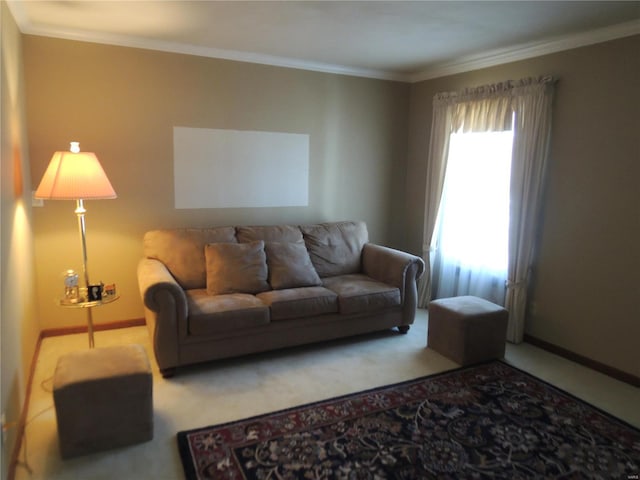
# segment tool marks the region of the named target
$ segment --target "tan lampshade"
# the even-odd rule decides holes
[[[71,200],[86,199],[111,199],[117,196],[98,159],[93,152],[80,152],[77,143],[72,141],[72,151],[59,151],[55,152],[43,176],[34,196],[39,199]]]

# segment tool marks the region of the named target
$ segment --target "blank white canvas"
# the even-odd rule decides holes
[[[309,162],[309,135],[305,134],[174,127],[174,170],[175,208],[217,208],[308,206]]]

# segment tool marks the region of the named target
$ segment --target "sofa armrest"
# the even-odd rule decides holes
[[[158,300],[158,294],[164,290],[175,297],[177,306],[182,312],[181,317],[186,318],[187,314],[187,305],[185,292],[162,262],[156,259],[144,258],[139,262],[138,269],[138,282],[140,291],[145,307],[157,312],[162,307]]]
[[[362,260],[363,264],[363,272],[367,275],[379,281],[404,289],[407,275],[411,269],[411,275],[408,280],[415,282],[419,279],[424,271],[424,262],[421,258],[408,253],[371,243],[364,244]],[[413,265],[416,268],[410,269]]]
[[[406,325],[413,323],[417,306],[417,282],[425,270],[425,265],[422,258],[408,253],[371,243],[366,243],[363,248],[362,257],[363,272],[374,279],[397,287],[400,291],[403,307],[403,319]]]
[[[155,259],[145,258],[139,261],[137,273],[140,293],[144,304],[146,322],[151,334],[156,360],[161,370],[167,370],[173,368],[179,364],[179,340],[182,332],[186,332],[186,322],[188,314],[188,306],[185,292],[161,261]]]

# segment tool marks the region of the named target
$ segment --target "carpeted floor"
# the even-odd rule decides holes
[[[342,479],[361,478],[384,479],[455,479],[580,478],[629,479],[640,473],[640,431],[557,388],[504,363],[498,361],[452,371],[221,425],[178,433],[178,443],[187,479]]]
[[[175,438],[177,432],[246,418],[453,369],[458,366],[425,346],[427,335],[427,312],[419,309],[415,324],[406,336],[388,332],[203,365],[180,372],[174,379],[162,379],[153,360],[154,439],[149,442],[62,461],[59,454],[55,415],[51,390],[51,380],[58,358],[66,353],[87,348],[87,334],[77,334],[43,339],[35,370],[28,415],[28,423],[16,473],[16,480],[73,480],[150,479],[169,480],[185,478]],[[640,427],[640,390],[526,344],[507,344],[507,362],[540,377],[601,408]],[[127,344],[142,344],[152,359],[152,352],[146,327],[134,327],[125,329],[96,332],[96,347]]]

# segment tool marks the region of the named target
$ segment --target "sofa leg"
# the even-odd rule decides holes
[[[170,378],[174,376],[176,372],[176,368],[174,367],[169,367],[171,368],[160,369],[160,372],[163,378]]]
[[[396,327],[401,334],[405,334],[409,331],[410,327],[409,325],[401,325]]]

